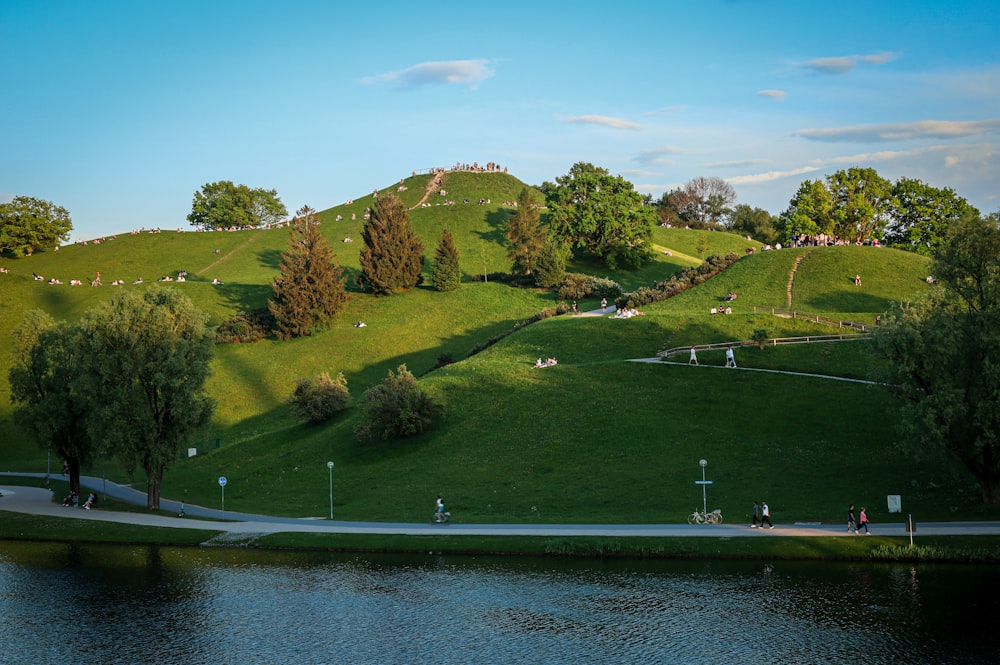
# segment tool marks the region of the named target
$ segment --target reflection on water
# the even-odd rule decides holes
[[[981,567],[772,562],[567,562],[527,559],[361,556],[320,553],[273,553],[238,550],[109,547],[0,543],[0,662],[7,663],[396,663],[737,663],[992,663],[1000,641],[1000,569]]]

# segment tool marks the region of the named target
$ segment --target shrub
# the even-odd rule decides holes
[[[567,273],[559,287],[558,296],[564,300],[577,300],[589,297],[601,297],[613,299],[620,298],[623,292],[621,286],[616,282],[606,278],[596,277],[578,273]]]
[[[766,343],[769,338],[769,332],[765,329],[754,329],[751,339],[758,344],[758,346],[762,351],[765,347]]]
[[[698,267],[690,267],[680,270],[667,280],[657,283],[650,287],[641,287],[632,293],[624,294],[616,299],[616,305],[619,309],[633,307],[638,307],[648,304],[665,300],[692,287],[702,283],[738,261],[741,257],[734,252],[729,252],[724,257],[714,256],[710,257]]]
[[[251,343],[259,341],[267,336],[275,324],[274,317],[266,307],[252,310],[240,312],[219,325],[215,340],[217,344],[234,343]]]
[[[315,378],[298,378],[292,399],[293,405],[300,416],[309,422],[318,424],[329,420],[337,413],[346,409],[350,401],[350,397],[346,379],[342,373],[338,373],[336,379],[331,379],[328,373],[324,372]]]
[[[390,370],[387,379],[367,390],[364,396],[365,420],[355,428],[356,437],[362,441],[388,440],[414,436],[430,429],[444,413],[444,408],[427,393],[419,388],[416,379],[404,364],[399,366],[396,374]]]

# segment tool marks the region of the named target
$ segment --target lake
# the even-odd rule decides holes
[[[953,663],[993,663],[1000,648],[1000,567],[817,562],[578,560],[523,558],[362,555],[306,552],[285,553],[238,549],[99,546],[0,542],[0,661],[6,664],[119,663]]]

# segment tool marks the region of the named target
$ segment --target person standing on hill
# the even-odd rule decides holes
[[[607,302],[606,298],[602,298],[601,305],[602,309],[602,313],[606,313],[607,303]]]
[[[734,356],[734,353],[732,347],[728,347],[726,353],[726,367],[735,368],[737,367]]]
[[[699,364],[696,353],[696,349],[692,345],[690,352],[689,365],[692,364],[697,365]]]

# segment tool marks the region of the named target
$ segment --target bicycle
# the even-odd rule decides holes
[[[690,515],[688,517],[688,524],[721,524],[723,520],[720,508],[709,512],[695,511]]]

